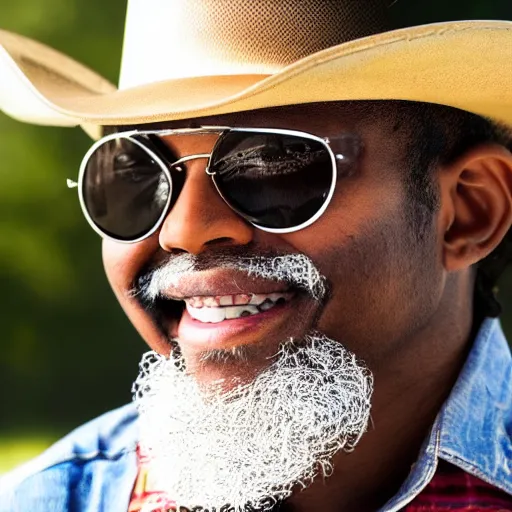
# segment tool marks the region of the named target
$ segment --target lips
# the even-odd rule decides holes
[[[298,288],[290,286],[290,282],[265,279],[250,275],[245,272],[226,268],[216,268],[177,275],[175,280],[168,280],[166,288],[155,289],[156,298],[146,303],[146,308],[154,318],[161,330],[168,338],[176,341],[189,363],[205,351],[216,349],[229,349],[244,345],[255,345],[273,355],[281,340],[302,333],[310,319],[312,309],[308,297]],[[296,313],[304,308],[305,314],[297,318]]]

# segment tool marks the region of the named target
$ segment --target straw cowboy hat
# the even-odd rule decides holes
[[[15,118],[32,123],[65,126],[83,125],[90,134],[98,135],[101,125],[134,124],[206,116],[273,106],[314,102],[362,99],[398,99],[439,103],[459,108],[512,125],[512,21],[467,21],[438,23],[390,30],[389,14],[400,7],[400,1],[392,5],[388,0],[129,0],[120,83],[117,88],[94,72],[55,50],[22,36],[0,30],[0,109]]]

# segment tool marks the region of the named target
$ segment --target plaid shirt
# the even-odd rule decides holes
[[[406,512],[439,512],[458,511],[463,512],[467,511],[498,512],[512,511],[512,496],[453,465],[444,461],[440,461],[438,468],[434,477],[421,493],[408,505],[402,510]]]
[[[440,461],[435,476],[419,495],[401,511],[404,512],[447,512],[451,511],[468,512],[507,512],[512,511],[512,497],[493,486],[453,465],[444,461]],[[140,470],[133,493],[129,512],[167,512],[176,510],[176,502],[163,493],[151,488],[148,477],[146,462],[144,458],[140,457]]]

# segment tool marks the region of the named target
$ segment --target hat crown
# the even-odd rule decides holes
[[[129,0],[128,7],[120,85],[122,89],[164,80],[203,76],[254,74],[272,74],[300,59],[321,50],[355,39],[383,31],[387,26],[387,4],[380,0],[133,0]]]

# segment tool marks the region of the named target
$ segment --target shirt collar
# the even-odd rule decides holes
[[[409,475],[397,493],[379,512],[395,512],[402,509],[428,485],[436,472],[438,458],[443,459],[512,495],[512,358],[498,319],[485,319],[475,339],[469,355],[454,387],[438,415],[429,435],[425,441],[417,461],[413,466]]]
[[[511,494],[512,494],[512,362],[510,350],[498,320],[494,319],[486,319],[482,325],[465,364],[451,393],[440,413],[438,422],[440,431],[439,457],[460,467],[466,471]]]

